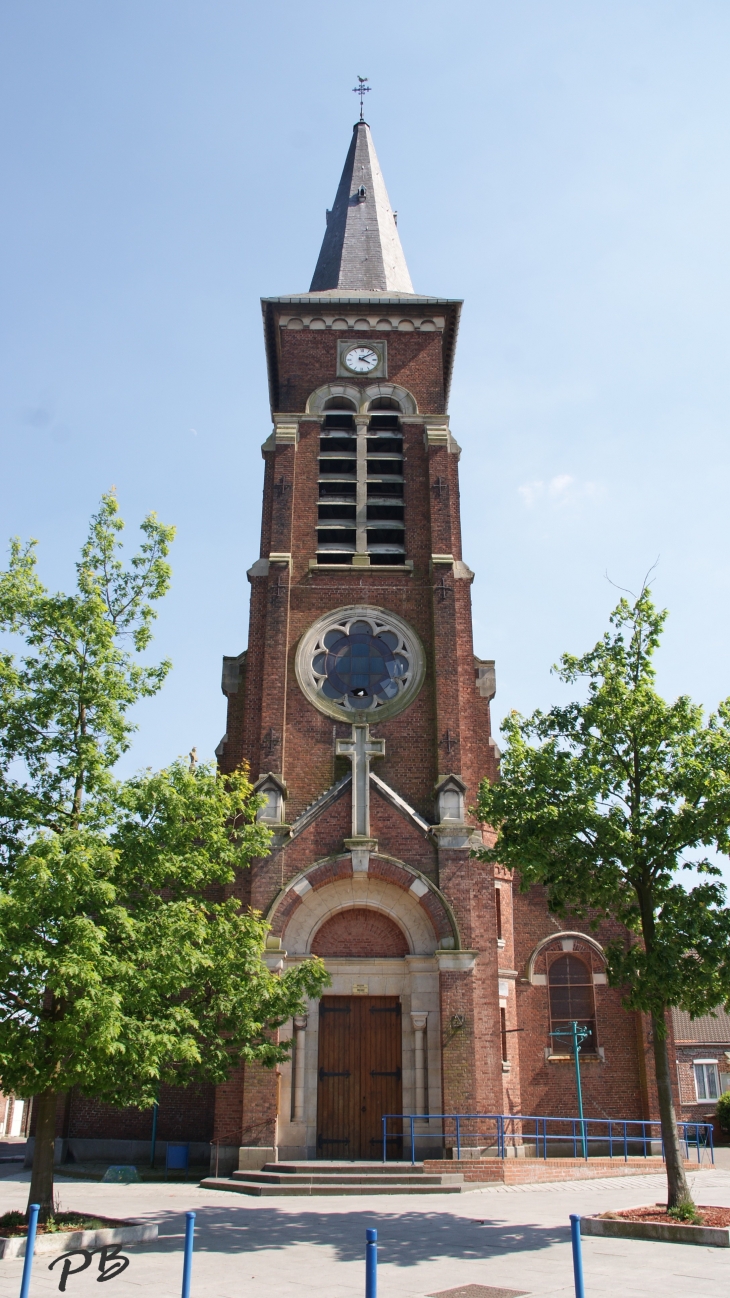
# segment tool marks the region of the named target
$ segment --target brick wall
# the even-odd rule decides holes
[[[335,915],[324,923],[315,936],[312,946],[312,953],[321,957],[384,958],[398,958],[409,954],[408,942],[404,934],[395,922],[380,912],[367,908],[351,908]]]
[[[227,1081],[216,1087],[213,1131],[212,1140],[224,1146],[240,1146],[243,1117],[244,1066],[240,1064],[230,1074]]]
[[[280,331],[280,411],[303,412],[308,397],[315,389],[335,379],[337,339],[348,336],[348,331],[293,331],[285,329]],[[388,333],[388,380],[406,388],[415,395],[420,409],[435,413],[444,412],[442,359],[442,341],[440,333],[394,332]],[[382,341],[382,332],[357,329],[358,341],[372,337]],[[366,387],[372,384],[372,379],[349,376],[347,381],[350,385]]]
[[[63,1134],[71,1138],[124,1139],[150,1139],[153,1109],[118,1108],[75,1092],[70,1095]],[[160,1140],[209,1141],[213,1136],[213,1122],[215,1099],[215,1087],[210,1085],[182,1087],[162,1086],[160,1094],[157,1134]]]
[[[498,996],[498,969],[493,878],[493,869],[470,857],[468,850],[441,850],[439,857],[440,886],[454,910],[460,930],[463,947],[478,952],[474,968],[468,972],[441,970],[442,1074],[444,1112],[495,1112],[501,1110],[502,1095],[501,1072],[501,1041]],[[463,1027],[457,1024],[463,1018]]]
[[[514,967],[518,973],[515,988],[518,1022],[525,1030],[517,1035],[520,1066],[522,1112],[557,1116],[575,1114],[577,1103],[573,1062],[547,1062],[545,1048],[555,1052],[549,1034],[549,991],[547,985],[530,985],[526,976],[528,957],[541,940],[552,932],[569,931],[584,932],[603,945],[623,932],[618,925],[604,922],[593,933],[587,920],[570,917],[560,920],[548,914],[543,890],[536,887],[525,894],[514,888]],[[638,1118],[655,1116],[647,1087],[653,1077],[653,1061],[637,1040],[636,1014],[622,1007],[623,989],[596,984],[594,990],[598,1046],[602,1046],[606,1060],[586,1060],[581,1071],[585,1116]],[[596,972],[604,971],[602,962],[595,956],[590,963]],[[545,973],[542,964],[535,971]]]
[[[242,1128],[240,1134],[240,1144],[248,1146],[274,1147],[277,1142],[277,1118],[280,1075],[278,1070],[266,1068],[256,1063],[246,1063],[244,1067],[244,1104]]]
[[[448,1172],[461,1172],[466,1182],[521,1184],[567,1181],[629,1175],[645,1175],[649,1172],[664,1172],[665,1165],[660,1157],[636,1158],[592,1158],[588,1161],[570,1158],[528,1159],[514,1159],[454,1160],[448,1163]],[[446,1166],[442,1160],[425,1160],[424,1173],[443,1174]],[[687,1160],[685,1164],[688,1170],[697,1170],[697,1164]]]

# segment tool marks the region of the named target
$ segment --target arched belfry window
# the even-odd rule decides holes
[[[557,956],[549,963],[548,978],[551,1033],[559,1030],[564,1031],[570,1028],[573,1021],[589,1029],[590,1035],[585,1039],[581,1048],[582,1052],[595,1052],[597,1048],[595,1006],[592,970],[580,956],[565,953]],[[553,1053],[567,1053],[573,1048],[569,1036],[551,1036],[551,1049]]]
[[[327,564],[400,565],[405,563],[403,446],[403,435],[397,402],[392,398],[376,398],[367,419],[356,422],[351,401],[338,397],[325,400],[319,446],[317,556],[318,562]]]

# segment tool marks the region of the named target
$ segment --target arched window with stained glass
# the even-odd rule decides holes
[[[549,964],[548,977],[551,1034],[557,1031],[566,1032],[575,1020],[580,1027],[588,1028],[590,1035],[585,1039],[581,1048],[582,1053],[597,1052],[597,1041],[593,976],[590,968],[583,959],[573,953],[557,955]],[[551,1036],[551,1050],[555,1053],[567,1053],[570,1041],[568,1036]]]

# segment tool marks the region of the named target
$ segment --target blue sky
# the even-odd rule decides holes
[[[138,709],[139,733],[123,768],[160,765],[194,745],[210,757],[225,727],[219,660],[246,647],[249,566],[258,553],[262,468],[259,447],[270,431],[259,297],[308,287],[356,115],[355,74],[371,78],[367,110],[416,290],[466,299],[451,401],[452,427],[461,445],[464,556],[477,574],[473,589],[476,653],[497,659],[496,715],[550,705],[563,690],[548,670],[563,649],[582,651],[600,637],[617,594],[604,577],[634,589],[657,558],[654,593],[672,611],[660,660],[660,686],[669,697],[684,691],[711,707],[730,692],[728,661],[728,411],[730,9],[724,1],[504,0],[372,0],[358,8],[330,2],[259,4],[228,0],[30,0],[0,9],[3,204],[0,375],[0,534],[39,538],[42,575],[50,586],[68,587],[89,517],[102,492],[114,484],[130,531],[148,509],[177,525],[173,591],[161,609],[155,645],[176,668],[161,696]]]

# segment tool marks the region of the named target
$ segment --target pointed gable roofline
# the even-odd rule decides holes
[[[338,290],[391,293],[396,295],[413,293],[413,288],[400,241],[395,216],[391,207],[368,124],[360,121],[354,125],[352,138],[332,210],[327,213],[327,227],[309,292]]]

